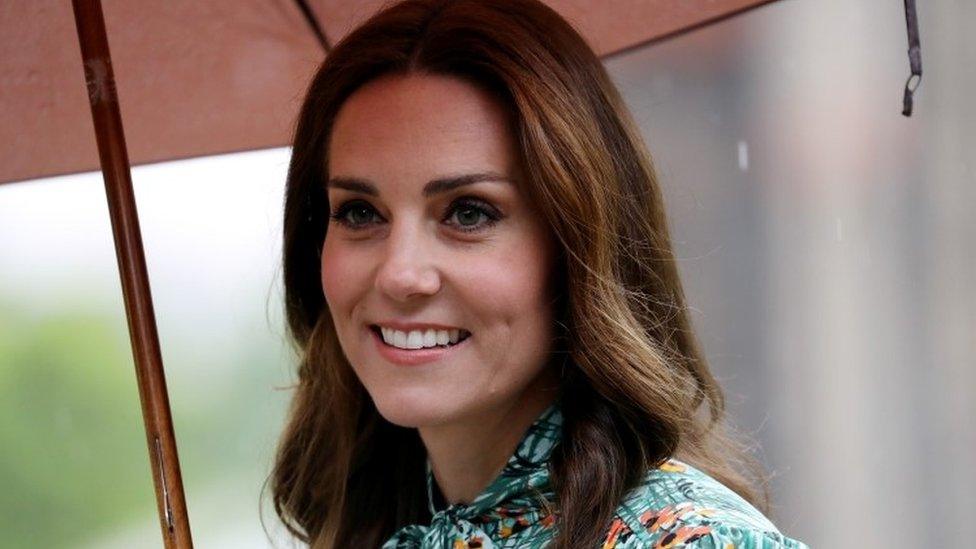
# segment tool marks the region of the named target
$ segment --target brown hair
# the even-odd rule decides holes
[[[358,88],[380,75],[418,73],[454,76],[497,94],[511,112],[530,197],[553,232],[561,254],[556,317],[561,334],[552,350],[566,357],[562,382],[564,435],[551,460],[558,533],[553,548],[598,546],[623,495],[640,481],[647,469],[673,456],[697,466],[765,511],[766,488],[758,463],[725,431],[723,392],[711,374],[694,335],[672,251],[662,197],[650,157],[626,107],[594,52],[562,17],[538,0],[407,0],[385,8],[342,40],[328,55],[310,86],[298,122],[288,175],[284,219],[284,276],[286,311],[290,333],[300,353],[297,387],[271,475],[275,511],[291,532],[314,547],[375,547],[406,524],[428,524],[424,470],[425,450],[415,430],[394,426],[379,415],[341,350],[320,284],[320,255],[327,225],[327,144],[339,106]]]

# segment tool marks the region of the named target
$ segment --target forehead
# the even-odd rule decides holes
[[[421,178],[442,173],[464,171],[496,171],[510,174],[515,167],[516,151],[508,114],[503,104],[491,94],[465,81],[451,77],[428,75],[384,76],[366,84],[351,95],[337,113],[327,151],[330,175],[368,177],[383,180],[395,174],[401,177],[414,175]]]

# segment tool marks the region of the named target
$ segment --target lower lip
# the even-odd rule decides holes
[[[383,342],[381,335],[371,329],[367,328],[371,335],[381,356],[388,361],[398,365],[407,366],[412,366],[424,364],[441,360],[449,356],[466,345],[471,336],[460,342],[449,347],[442,347],[419,349],[402,349],[388,345]]]

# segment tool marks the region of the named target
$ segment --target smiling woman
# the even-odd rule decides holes
[[[749,477],[749,461],[723,430],[723,397],[695,342],[670,246],[661,196],[647,152],[602,64],[574,30],[538,0],[407,0],[376,14],[331,51],[308,91],[296,132],[286,195],[284,277],[290,329],[302,355],[290,422],[282,437],[272,478],[276,511],[296,536],[317,548],[510,547],[796,547],[755,506],[765,505]]]
[[[395,76],[374,80],[350,95],[337,114],[328,148],[328,196],[333,224],[326,233],[322,254],[322,287],[343,352],[382,416],[397,425],[418,428],[440,484],[448,497],[471,500],[502,466],[524,430],[556,397],[558,384],[547,363],[553,334],[551,287],[554,247],[548,228],[519,184],[518,154],[504,105],[479,88],[457,78],[427,75]],[[457,437],[476,429],[486,437],[460,445]],[[449,341],[438,347],[437,332]]]

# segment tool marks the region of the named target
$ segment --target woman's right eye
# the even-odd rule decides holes
[[[354,230],[363,228],[375,222],[379,216],[373,207],[365,201],[359,200],[352,200],[341,205],[329,216],[335,221],[346,227]]]

